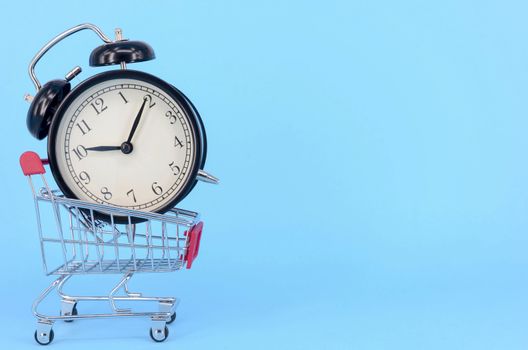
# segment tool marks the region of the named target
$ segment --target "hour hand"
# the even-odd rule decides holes
[[[85,148],[85,150],[90,151],[105,151],[120,150],[121,148],[121,146],[93,146],[95,147],[91,147]]]

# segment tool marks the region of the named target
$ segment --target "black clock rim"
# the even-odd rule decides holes
[[[207,155],[207,137],[204,124],[202,119],[197,109],[189,98],[182,92],[174,86],[172,87],[177,90],[187,101],[190,105],[195,113],[200,129],[202,137],[202,157],[200,169],[204,169]],[[192,186],[189,187],[188,192],[188,193],[191,192],[198,182],[198,180],[195,180]]]
[[[155,76],[144,72],[126,69],[128,70],[111,70],[100,73],[88,78],[77,85],[66,97],[61,103],[52,121],[48,137],[48,143],[47,147],[49,163],[53,176],[58,186],[65,196],[69,198],[79,199],[69,187],[64,180],[55,157],[56,143],[56,135],[61,121],[66,110],[75,99],[87,89],[102,82],[114,79],[135,79],[149,83],[158,87],[179,103],[187,115],[191,125],[192,133],[195,143],[197,157],[193,161],[190,173],[181,189],[170,202],[153,212],[162,214],[173,208],[186,197],[194,186],[198,172],[203,165],[202,161],[205,157],[203,150],[203,139],[200,128],[200,123],[197,119],[197,115],[193,111],[194,108],[188,99],[180,91],[170,84]],[[113,216],[116,223],[126,223],[129,221],[124,217]],[[104,214],[95,214],[96,218],[108,221],[109,216]]]

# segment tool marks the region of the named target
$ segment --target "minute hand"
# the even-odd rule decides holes
[[[146,104],[147,100],[148,99],[144,98],[143,102],[139,111],[135,119],[131,129],[130,133],[126,142],[129,143],[131,143],[131,141],[137,128],[143,112],[145,104]]]

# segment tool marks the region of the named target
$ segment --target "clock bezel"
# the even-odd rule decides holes
[[[202,155],[200,169],[204,169],[207,156],[207,140],[205,128],[201,117],[197,109],[189,98],[182,92],[174,86],[171,86],[175,89],[183,96],[192,108],[195,114],[196,119],[198,122],[201,135],[202,143]],[[198,180],[195,180],[192,186],[189,187],[187,191],[190,192],[198,182]]]
[[[66,183],[61,172],[60,172],[56,155],[57,132],[66,112],[72,103],[83,93],[88,89],[98,84],[117,79],[133,79],[154,85],[176,101],[182,109],[186,115],[188,120],[195,147],[195,157],[193,157],[189,172],[184,184],[180,188],[165,205],[153,211],[145,210],[149,212],[164,213],[171,209],[188,195],[190,191],[195,185],[198,172],[203,166],[205,158],[205,151],[204,146],[205,136],[202,122],[198,113],[195,113],[195,108],[185,95],[172,85],[153,75],[144,72],[126,69],[128,70],[112,70],[103,72],[90,77],[77,85],[67,96],[60,105],[52,121],[48,137],[48,157],[52,174],[58,186],[65,196],[71,198],[80,199],[70,188]],[[108,220],[107,215],[95,215],[101,219]],[[116,222],[123,221],[122,218],[114,217]],[[110,205],[119,207],[119,206],[111,204]]]

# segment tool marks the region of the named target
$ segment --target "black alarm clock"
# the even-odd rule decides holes
[[[206,158],[207,146],[205,129],[200,115],[189,99],[178,88],[155,76],[144,72],[128,69],[127,64],[155,59],[153,48],[145,42],[124,40],[120,29],[116,30],[116,39],[112,41],[97,27],[91,24],[82,24],[62,33],[47,44],[37,53],[30,65],[30,76],[37,90],[35,97],[25,96],[31,103],[27,117],[27,125],[31,134],[38,139],[48,138],[48,157],[52,173],[60,189],[67,197],[136,210],[163,213],[172,208],[187,195],[199,180],[217,184],[217,179],[203,170]],[[82,71],[79,67],[74,68],[64,79],[53,80],[41,86],[34,72],[35,65],[52,46],[72,34],[85,29],[93,30],[105,43],[94,49],[90,55],[89,64],[96,67],[118,65],[118,69],[105,71],[83,81],[72,89],[70,81]]]

